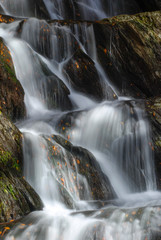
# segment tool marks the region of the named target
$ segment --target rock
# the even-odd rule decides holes
[[[98,58],[114,85],[120,89],[123,95],[127,95],[137,97],[145,97],[159,96],[161,91],[161,50],[161,39],[160,35],[161,23],[161,12],[154,12],[150,13],[143,13],[131,16],[125,15],[115,17],[97,22],[93,24],[98,52]]]
[[[46,5],[45,5],[43,0],[35,0],[35,4],[34,2],[36,13],[36,17],[46,19],[50,19],[50,16],[46,7]],[[34,0],[30,0],[30,7],[31,5],[30,9],[34,9],[33,6],[33,1]]]
[[[90,58],[90,57],[85,54],[82,50],[77,50],[65,66],[65,70],[67,74],[68,78],[69,81],[73,88],[80,92],[84,93],[98,100],[102,100],[104,96],[103,93],[103,88],[102,88],[100,79],[94,63]]]
[[[47,97],[46,101],[49,109],[53,109],[70,110],[72,109],[72,104],[69,98],[70,92],[69,90],[63,82],[63,81],[56,76],[52,75],[53,76],[49,76],[44,79],[40,79],[40,81],[43,88],[43,85],[47,87],[45,87],[47,93]]]
[[[161,9],[161,0],[147,0],[149,1],[143,0],[136,0],[136,2],[139,6],[142,12],[145,11],[156,11]]]
[[[0,110],[4,113],[11,119],[14,121],[18,119],[23,118],[25,114],[24,96],[24,92],[22,87],[20,83],[16,77],[12,60],[10,53],[10,52],[1,38],[0,39],[0,89]]]
[[[75,202],[77,198],[81,200],[91,200],[89,199],[98,200],[109,200],[114,198],[115,194],[113,189],[108,179],[103,173],[100,168],[94,156],[87,150],[81,147],[73,146],[70,142],[58,135],[54,135],[50,138],[48,138],[48,145],[49,147],[48,152],[48,156],[50,160],[51,165],[55,170],[57,174],[59,183],[61,183],[62,187],[68,190],[68,192],[74,199]],[[67,179],[66,178],[66,174],[71,174]],[[70,181],[67,182],[65,181],[69,178]],[[88,190],[90,192],[88,196],[88,194]],[[68,168],[68,173],[66,172]],[[89,185],[90,189],[88,189]]]
[[[17,18],[7,15],[0,14],[0,23],[10,23],[16,20]],[[1,9],[0,11],[1,13]]]
[[[39,197],[30,185],[21,177],[17,175],[14,171],[10,170],[5,170],[4,172],[4,169],[0,168],[0,222],[8,222],[11,220],[19,218],[31,212],[31,211],[40,210],[42,209],[43,205]]]
[[[153,144],[151,144],[152,150],[154,151],[155,163],[156,170],[157,184],[158,189],[161,190],[161,152],[161,98],[153,98],[146,101],[146,108],[148,115],[150,122],[151,120],[152,132],[152,136]]]
[[[7,222],[11,220],[16,219],[29,213],[34,210],[38,210],[42,209],[43,204],[37,194],[25,180],[22,175],[22,164],[23,166],[22,157],[23,159],[22,152],[22,135],[16,127],[12,123],[8,118],[4,116],[2,112],[0,114],[0,222]]]

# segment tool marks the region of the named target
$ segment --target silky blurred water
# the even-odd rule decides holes
[[[93,27],[85,23],[75,25],[71,28],[57,23],[49,24],[44,20],[39,20],[31,17],[23,22],[19,21],[9,24],[0,24],[0,34],[11,53],[17,78],[21,83],[25,93],[26,119],[17,124],[24,136],[23,146],[24,154],[24,175],[26,179],[38,193],[44,202],[44,211],[34,212],[23,218],[7,236],[5,240],[49,240],[54,239],[87,240],[146,240],[154,239],[154,235],[160,230],[161,220],[161,193],[157,191],[153,152],[150,125],[146,118],[143,103],[134,99],[120,98],[118,92],[112,85],[97,59],[97,52]],[[53,147],[55,143],[50,136],[58,133],[56,129],[57,120],[66,116],[70,113],[73,119],[73,125],[63,137],[71,141],[74,145],[84,147],[93,154],[101,170],[109,180],[115,193],[115,199],[96,200],[91,195],[90,186],[85,175],[80,174],[76,163],[74,169],[69,160],[66,149],[59,144],[57,149],[61,152],[59,160],[65,159],[58,172],[50,163],[48,152],[49,144]],[[98,74],[99,81],[104,95],[101,103],[78,90],[73,89],[64,67],[78,49],[91,59]],[[72,109],[64,111],[49,104],[49,90],[51,86],[52,78],[47,82],[47,78],[52,76],[64,84],[69,91],[69,98],[72,104]],[[105,7],[105,1],[82,1],[77,1],[78,11],[82,19],[100,19],[115,13],[116,10],[111,13]],[[17,1],[13,4],[9,1],[0,1],[5,13],[20,16],[30,16],[30,6],[28,1]],[[64,1],[44,1],[50,13],[51,18],[62,19],[66,17]],[[117,99],[112,101],[108,99],[108,93],[109,85]],[[73,1],[69,1],[74,15],[77,15]],[[71,203],[67,204],[66,200],[62,194],[63,188]],[[83,186],[84,194],[80,192],[79,185]],[[77,179],[77,185],[72,182],[72,178]],[[63,97],[59,90],[58,99]],[[75,158],[71,151],[70,158]],[[122,3],[116,6],[120,9]],[[17,31],[21,25],[21,31]],[[52,97],[53,102],[57,98]],[[112,2],[107,3],[112,6]]]

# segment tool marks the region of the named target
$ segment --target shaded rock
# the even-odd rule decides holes
[[[49,109],[55,108],[54,109],[68,110],[72,109],[72,104],[69,98],[70,92],[66,85],[64,84],[62,80],[60,80],[57,76],[51,75],[53,76],[49,76],[44,79],[40,79],[40,81],[43,89],[44,87],[45,89],[47,97],[46,100]]]
[[[131,16],[124,15],[101,21],[93,24],[94,28],[98,52],[98,57],[100,62],[109,76],[114,85],[121,89],[122,94],[136,97],[155,96],[159,96],[161,91],[161,52],[161,40],[160,36],[161,22],[161,12],[153,12],[151,13],[143,13]]]
[[[0,169],[0,222],[7,222],[13,219],[16,219],[29,213],[32,211],[37,210],[41,210],[43,206],[43,205],[39,197],[33,189],[22,177],[18,176],[15,172],[11,170],[5,171]]]
[[[161,8],[161,1],[159,0],[147,0],[149,1],[143,0],[136,0],[137,4],[138,4],[142,11],[153,11],[160,10]]]
[[[86,94],[98,100],[102,100],[103,96],[103,90],[101,84],[101,82],[93,61],[81,50],[77,50],[72,57],[67,63],[65,67],[65,70],[69,78],[68,79],[70,83],[76,90]]]
[[[154,98],[146,101],[146,108],[148,115],[149,118],[151,122],[152,130],[152,135],[153,145],[151,142],[151,147],[154,152],[155,159],[155,163],[157,180],[157,185],[159,190],[161,190],[161,98]]]
[[[22,174],[22,157],[23,159],[22,152],[22,135],[19,131],[1,112],[0,115],[0,222],[7,222],[13,219],[16,219],[27,214],[32,211],[42,209],[43,205],[39,197],[36,193],[27,182],[23,179]]]
[[[15,121],[16,120],[24,117],[25,113],[24,96],[24,92],[22,87],[20,83],[17,79],[15,73],[13,64],[10,52],[4,43],[2,39],[0,39],[0,90],[0,110],[6,114],[9,118]]]
[[[49,158],[52,165],[57,173],[57,176],[59,176],[59,181],[62,185],[62,187],[65,187],[71,195],[75,201],[77,196],[81,200],[88,200],[92,199],[97,200],[108,200],[114,198],[115,194],[112,188],[108,179],[103,173],[100,168],[94,156],[87,150],[81,147],[73,146],[70,142],[58,135],[53,135],[51,140],[49,138]],[[66,182],[66,171],[71,172],[71,176],[68,176],[71,182]],[[89,185],[90,189],[87,189]],[[90,192],[88,196],[88,191]]]
[[[50,16],[46,7],[46,5],[45,5],[43,0],[35,0],[35,4],[34,2],[36,13],[36,17],[46,19],[50,19]],[[32,4],[29,6],[32,6],[32,8],[29,9],[33,9],[33,4],[33,0],[30,0],[30,4]]]
[[[5,167],[13,168],[20,171],[22,166],[22,160],[23,156],[22,151],[22,135],[20,132],[12,122],[6,117],[1,112],[0,115],[0,156],[1,164]]]

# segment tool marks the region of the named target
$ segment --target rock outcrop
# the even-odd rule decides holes
[[[152,98],[146,101],[146,108],[148,115],[148,117],[151,123],[152,131],[152,135],[153,145],[151,146],[153,151],[154,151],[155,166],[156,168],[157,186],[160,191],[161,189],[161,98]]]
[[[24,94],[23,88],[22,87],[15,74],[13,63],[10,52],[4,42],[2,38],[0,38],[0,110],[7,115],[10,119],[14,121],[18,119],[23,118],[25,115]]]
[[[94,156],[87,150],[81,147],[72,145],[69,141],[65,139],[58,135],[52,135],[52,137],[47,138],[48,144],[48,158],[50,162],[52,168],[54,168],[57,176],[57,180],[61,185],[60,190],[63,198],[70,207],[72,203],[72,197],[69,198],[70,195],[73,196],[73,205],[78,199],[83,200],[109,200],[115,198],[116,196],[112,187],[107,177],[103,173],[101,169]],[[68,190],[68,195],[64,189],[64,188]],[[69,182],[68,177],[70,180]]]
[[[11,220],[14,220],[29,213],[34,210],[38,210],[42,209],[43,204],[37,194],[25,180],[23,177],[22,172],[23,159],[22,152],[22,135],[20,132],[4,114],[0,111],[0,222],[7,222]]]
[[[151,97],[160,95],[161,89],[161,50],[161,39],[160,35],[161,25],[161,12],[154,12],[150,13],[143,13],[129,16],[125,15],[114,17],[110,19],[106,19],[93,24],[95,33],[98,54],[98,58],[114,85],[121,91],[123,95],[127,95],[137,97]]]

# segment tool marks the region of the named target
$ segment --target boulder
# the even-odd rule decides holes
[[[25,114],[24,96],[24,92],[22,87],[15,74],[13,63],[10,52],[2,39],[0,37],[0,88],[0,110],[7,115],[10,119],[14,121],[18,119],[23,118]]]
[[[102,100],[104,96],[103,91],[103,87],[101,86],[101,82],[98,73],[96,69],[95,64],[89,56],[85,54],[82,50],[78,49],[74,54],[69,60],[67,63],[64,68],[68,78],[69,82],[72,86],[72,87],[78,91],[86,94],[98,100]]]
[[[153,98],[146,100],[146,108],[148,116],[149,119],[151,123],[152,133],[152,137],[153,143],[151,143],[151,147],[154,152],[155,162],[156,173],[157,181],[157,186],[160,191],[161,189],[161,150],[161,98]]]
[[[11,220],[14,220],[29,213],[34,210],[38,210],[42,209],[43,205],[38,195],[24,179],[22,173],[23,158],[22,153],[22,135],[18,129],[14,125],[1,111],[0,114],[0,222],[7,222]]]
[[[58,135],[51,135],[53,136],[48,138],[48,158],[52,167],[54,168],[58,179],[56,180],[61,184],[62,188],[60,188],[61,193],[63,194],[62,190],[65,188],[68,192],[68,196],[71,195],[74,201],[78,200],[108,200],[112,199],[116,196],[112,187],[107,177],[104,175],[92,153],[85,149],[81,147],[72,145],[69,141],[65,139]],[[65,203],[66,201],[66,195],[64,195]],[[70,174],[72,176],[65,177]],[[68,178],[71,181],[67,182]],[[89,190],[89,195],[87,194]]]
[[[124,95],[132,96],[136,98],[145,97],[159,96],[161,91],[161,39],[160,35],[161,25],[161,12],[154,12],[150,13],[144,13],[128,16],[129,15],[124,15],[102,20],[93,24],[98,52],[98,58],[114,85],[120,89],[120,93]]]
[[[40,84],[42,87],[45,86],[47,94],[47,96],[46,101],[49,109],[53,109],[70,110],[72,109],[72,104],[69,97],[70,93],[69,88],[68,90],[67,86],[63,83],[64,82],[55,75],[51,75],[53,76],[47,76],[46,78],[40,79]]]

